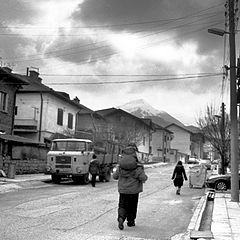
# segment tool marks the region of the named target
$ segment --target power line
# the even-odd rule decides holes
[[[187,80],[199,78],[214,77],[221,75],[223,74],[221,73],[217,74],[214,74],[194,76],[182,77],[163,78],[159,79],[148,79],[136,80],[118,81],[114,81],[110,82],[108,81],[90,82],[55,82],[45,83],[48,85],[98,85],[113,84],[117,84],[136,83],[140,83],[155,82],[170,81],[183,80]]]
[[[161,22],[165,22],[181,20],[191,16],[194,17],[199,17],[199,13],[208,11],[208,10],[222,6],[222,3],[219,4],[215,5],[214,5],[205,9],[203,9],[192,14],[182,17],[176,18],[160,19],[148,21],[136,22],[125,23],[115,24],[97,25],[78,26],[66,27],[62,27],[60,26],[56,28],[60,28],[71,29],[94,28],[103,28],[118,27],[136,25],[141,25],[157,23]],[[35,27],[27,26],[19,26],[14,25],[16,26],[10,26],[11,28],[22,29],[54,29],[53,27],[45,26],[38,26],[40,27],[33,26]],[[2,26],[0,29],[5,29],[9,28],[9,26]],[[205,15],[210,14],[212,13],[205,13]]]
[[[210,16],[206,18],[206,17],[202,19],[198,19],[191,22],[179,25],[178,26],[168,27],[168,29],[163,30],[147,34],[137,38],[141,38],[140,39],[155,35],[166,32],[171,30],[176,29],[183,27],[186,27],[192,24],[197,23],[198,25],[200,24],[199,21],[208,19],[214,17],[215,15],[214,16]],[[83,45],[73,48],[63,49],[52,51],[44,53],[45,56],[46,55],[53,54],[64,51],[75,50],[81,48],[87,47],[93,45],[101,44],[102,43],[107,42],[107,40],[104,41],[96,42]],[[39,56],[44,55],[42,54],[34,54],[36,55],[31,55],[27,57],[21,58],[14,58],[14,62],[25,61],[34,61],[41,60],[43,59],[57,57],[55,56],[50,56],[42,58],[28,58],[31,57]],[[82,50],[77,52],[71,53],[60,54],[56,56],[62,56],[73,55],[79,53],[88,51],[97,50],[101,48],[108,47],[110,46],[108,45],[102,45],[104,46],[99,46],[94,48]],[[134,34],[144,32],[144,30],[140,30],[142,31],[138,31],[134,32]],[[3,59],[6,61],[12,60],[10,59]],[[149,33],[149,28],[145,31],[148,31]]]
[[[46,59],[57,57],[61,57],[65,56],[74,55],[84,52],[92,50],[99,50],[97,49],[108,47],[107,45],[103,46],[100,46],[92,49],[88,49],[82,50],[72,53],[61,54],[54,56],[50,56],[42,58],[29,59],[23,60],[26,61],[40,61]],[[83,59],[79,61],[77,62],[87,64],[96,62],[110,57],[111,56],[121,54],[118,52],[113,52],[100,56],[98,56],[89,60],[89,58]],[[188,33],[181,33],[180,35],[184,34],[184,35],[193,33],[194,32],[200,31],[206,28],[207,27],[213,26],[217,23],[220,23],[218,22],[214,22],[214,24],[201,28],[197,30],[191,31]],[[151,36],[165,32],[170,30],[165,30],[164,32],[163,30],[161,31],[145,35],[140,38],[143,38]],[[152,47],[152,43],[148,43],[139,48],[140,49],[149,48],[147,47]],[[176,37],[174,38],[169,38],[159,41],[159,40],[156,42],[161,42],[170,41],[178,38]],[[180,27],[187,26],[186,24],[184,25],[178,26],[173,28],[173,29],[177,29]],[[13,61],[16,62],[23,62],[19,60],[17,61]],[[24,70],[23,68],[22,70]],[[52,68],[52,65],[51,66]]]
[[[165,76],[163,77],[170,76],[176,76],[176,74],[50,74],[44,73],[40,75],[42,76],[55,77],[74,77],[78,76],[85,77],[121,77],[154,77]],[[185,74],[180,74],[178,75],[185,76],[197,76],[214,75],[218,75],[223,73],[203,73],[191,74],[187,73]]]
[[[167,23],[162,25],[162,26],[167,24],[181,20],[186,19],[190,17],[205,17],[205,18],[201,20],[206,20],[207,18],[205,16],[213,13],[206,13],[201,15],[197,15],[200,13],[206,11],[210,9],[222,5],[220,4],[202,10],[189,15],[187,15],[183,17],[172,19],[168,19],[168,21]],[[69,49],[65,49],[53,51],[45,53],[46,54],[50,54],[56,52],[64,51],[69,50],[73,50],[77,48],[71,48]],[[146,35],[146,37],[149,36],[161,33],[163,31],[156,33],[149,34],[151,35]],[[91,45],[92,44],[85,44],[87,45],[79,46],[80,47],[78,48],[83,47]],[[97,43],[91,43],[95,45],[97,45],[96,44],[105,42],[106,41],[102,41]],[[43,54],[37,54],[35,55],[30,55],[33,56],[39,56]],[[28,59],[25,61],[31,61],[32,59]],[[181,24],[180,26],[174,27],[175,28],[181,27]],[[10,59],[4,59],[5,61],[8,60],[12,60]],[[219,13],[215,13],[216,16]],[[62,35],[66,36],[68,35],[64,34]],[[38,60],[37,58],[32,60]],[[23,59],[21,58],[16,58],[19,59]],[[149,31],[149,27],[148,30],[146,31]],[[139,32],[143,32],[143,29],[142,31]],[[14,59],[16,60],[15,56]],[[198,22],[200,20],[199,18]],[[172,29],[171,27],[169,30],[171,29]],[[169,31],[168,30],[164,30],[167,31]],[[43,58],[40,59],[39,60],[43,60],[41,59]],[[214,16],[209,16],[212,17]],[[160,26],[155,26],[158,27]],[[138,33],[137,31],[136,33]],[[18,33],[17,35],[19,35]],[[57,36],[59,36],[58,34]],[[71,34],[70,36],[72,36]],[[75,34],[74,36],[76,36]],[[144,35],[143,37],[145,37]],[[90,50],[92,50],[91,48]]]

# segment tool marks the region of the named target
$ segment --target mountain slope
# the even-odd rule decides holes
[[[157,124],[163,127],[164,127],[172,123],[174,123],[180,126],[184,126],[185,125],[169,114],[167,112],[158,110],[152,107],[152,106],[142,99],[138,99],[127,103],[118,107],[140,118],[150,118]]]

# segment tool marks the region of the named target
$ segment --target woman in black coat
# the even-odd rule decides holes
[[[181,161],[178,161],[178,162],[173,172],[172,178],[174,185],[177,189],[176,194],[179,195],[180,195],[180,191],[183,184],[184,178],[186,182],[187,180],[187,178],[186,173]]]

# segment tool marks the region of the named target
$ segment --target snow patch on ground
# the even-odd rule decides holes
[[[167,200],[169,201],[162,201],[165,203],[171,205],[181,204],[183,201],[181,200],[169,200],[171,201]]]
[[[12,183],[8,183],[6,184],[1,184],[0,193],[2,193],[14,191],[22,188],[22,187],[16,184]]]

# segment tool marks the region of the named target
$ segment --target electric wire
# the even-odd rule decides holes
[[[81,28],[105,28],[118,27],[136,25],[142,25],[155,23],[164,22],[175,21],[184,19],[191,16],[192,17],[196,17],[200,16],[198,14],[202,12],[205,12],[211,9],[216,8],[222,5],[221,2],[220,4],[214,5],[205,9],[203,9],[194,13],[190,14],[186,16],[177,18],[159,19],[150,21],[136,22],[124,23],[116,24],[98,25],[79,26],[75,26],[67,27],[72,29]],[[36,28],[37,27],[23,26],[18,26],[14,25],[16,26],[10,26],[11,28],[22,29],[36,29]],[[37,29],[51,29],[51,27],[47,26],[49,27],[43,26],[45,27],[39,26]],[[10,27],[8,26],[0,26],[0,29],[7,29]],[[205,13],[208,14],[210,13]],[[62,26],[61,28],[63,28]],[[66,28],[65,26],[64,28]]]
[[[192,24],[193,26],[193,23],[200,24],[199,21],[201,21],[198,19],[189,23],[182,24],[177,26],[174,26],[165,30],[163,30],[147,34],[140,37],[137,36],[137,38],[141,38],[140,39],[166,32],[174,29],[178,29],[182,27],[187,27]],[[52,56],[41,58],[29,58],[29,56],[27,58],[18,58],[14,57],[14,63],[22,61],[34,61],[41,60],[47,58],[55,57],[56,56]],[[108,45],[103,45],[105,46],[94,47],[96,48],[83,50],[77,52],[71,53],[61,54],[57,55],[57,57],[61,56],[65,56],[73,54],[73,55],[76,54],[83,52],[94,50],[97,50],[106,47],[110,46]],[[45,53],[44,54],[46,55],[63,51],[74,50],[78,49],[78,48],[83,47],[91,46],[91,44],[92,43],[80,46],[77,47],[77,48],[73,48],[58,50]],[[215,15],[214,16],[210,16],[206,18],[206,17],[202,19],[201,20],[205,20],[214,17]],[[106,42],[108,41],[99,41],[101,42],[93,43],[93,45]],[[35,55],[30,55],[33,56],[40,56],[43,54],[37,54]],[[7,61],[6,60],[8,61],[12,59],[10,58],[6,59],[3,60]],[[144,31],[142,31],[138,31],[134,33],[140,33]],[[150,29],[146,30],[149,31],[149,30]],[[23,59],[27,59],[25,60]]]
[[[171,20],[173,21],[168,21],[171,22],[169,23],[174,22],[180,19],[185,19],[189,17],[190,16],[206,16],[204,15],[196,15],[196,13],[192,14],[179,18]],[[214,7],[218,6],[220,5],[215,5],[217,6],[210,7],[206,9],[196,12],[198,13],[203,12]],[[208,12],[207,14],[209,14]],[[15,57],[14,58],[15,60]]]
[[[115,52],[108,53],[100,56],[94,57],[89,60],[89,58],[81,59],[83,60],[78,61],[78,65],[80,63],[87,64],[94,63],[108,58],[112,56],[120,54],[120,53],[115,51]],[[178,36],[178,37],[173,38],[169,38],[162,40],[156,40],[155,43],[161,43],[165,42],[172,41],[179,38],[179,36],[183,35],[185,36],[192,33],[204,30],[208,27],[214,26],[216,23],[215,21],[213,24],[193,31],[191,31],[187,33],[181,32]],[[87,50],[78,51],[78,52],[63,54],[59,54],[58,57],[62,56],[70,56],[84,52]],[[152,47],[153,42],[152,42],[144,45],[137,49],[139,49],[139,50],[147,48]],[[37,58],[35,59],[28,59],[24,61],[38,61],[43,60],[43,58]],[[54,67],[59,66],[59,64],[55,64],[54,66],[53,63],[50,67],[52,70],[53,68]],[[53,58],[57,56],[51,56],[49,57],[45,57],[44,59]],[[97,46],[95,50],[100,49]],[[20,69],[20,71],[23,70],[25,69]],[[176,29],[178,28],[176,27],[175,27]],[[63,65],[61,64],[60,64],[61,66]],[[161,33],[163,32],[162,30]],[[158,34],[160,33],[159,31]],[[149,33],[148,36],[150,35]],[[145,37],[147,36],[142,36]],[[17,62],[19,61],[14,61]],[[217,23],[219,23],[218,21]],[[102,47],[103,49],[103,46]]]
[[[108,81],[90,82],[48,82],[47,85],[99,85],[116,84],[122,84],[137,83],[141,83],[158,82],[167,81],[186,80],[197,79],[202,78],[213,77],[221,75],[221,73],[217,73],[219,74],[200,75],[196,76],[174,77],[165,78],[149,79],[132,80],[118,81]]]

